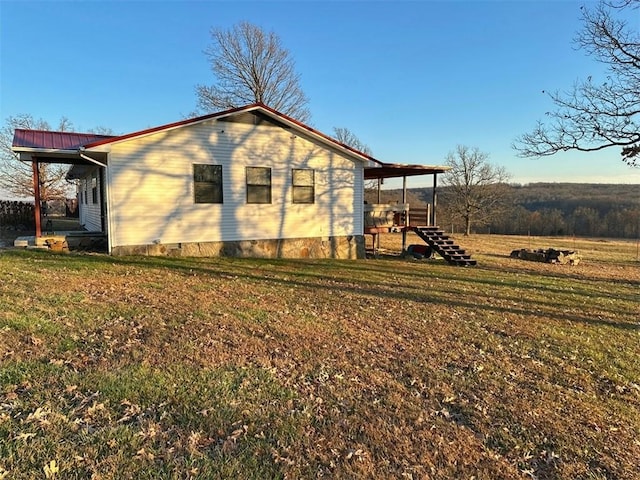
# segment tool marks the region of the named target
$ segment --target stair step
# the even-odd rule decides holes
[[[444,246],[440,246],[440,250],[447,252],[453,252],[453,253],[462,251],[461,250],[461,249],[454,245],[448,246],[450,245],[442,245]]]
[[[472,259],[470,254],[459,246],[442,230],[439,227],[433,226],[431,227],[414,227],[413,230],[419,236],[436,252],[450,264],[460,266],[470,266],[477,265],[477,261]]]
[[[464,261],[471,260],[471,256],[469,255],[452,255],[454,256],[449,256],[451,260],[456,261]]]

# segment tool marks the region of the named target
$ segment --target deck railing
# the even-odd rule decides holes
[[[432,226],[431,223],[432,218],[431,211],[431,205],[429,204],[424,207],[416,208],[411,208],[409,214],[410,221],[409,224],[411,226]]]
[[[364,204],[364,225],[365,229],[377,229],[399,227],[408,225],[409,204]]]
[[[376,229],[413,226],[431,226],[431,205],[419,208],[410,208],[409,204],[364,204],[364,225],[365,229]]]

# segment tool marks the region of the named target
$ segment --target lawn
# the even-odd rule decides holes
[[[640,270],[635,242],[491,236],[457,238],[480,262],[476,268],[455,268],[439,260],[412,260],[386,256],[363,261],[154,258],[0,250],[0,479],[241,478],[332,478],[619,479],[640,478]],[[577,248],[584,257],[578,266],[549,265],[507,258],[512,248]],[[397,234],[381,239],[386,250],[398,248]]]

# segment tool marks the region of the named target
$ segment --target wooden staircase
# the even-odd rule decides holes
[[[412,227],[414,232],[421,238],[436,252],[446,260],[449,264],[459,266],[473,266],[477,264],[477,261],[471,258],[471,255],[466,253],[465,250],[456,245],[452,239],[437,227]]]

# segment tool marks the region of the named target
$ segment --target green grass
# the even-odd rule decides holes
[[[583,263],[574,267],[539,264],[507,258],[510,250],[541,241],[524,237],[478,236],[459,240],[480,261],[477,268],[454,268],[437,261],[416,261],[388,258],[364,261],[154,258],[63,255],[12,250],[0,251],[0,478],[44,478],[52,460],[60,471],[49,476],[64,478],[456,478],[623,479],[639,476],[640,440],[640,266],[635,259],[635,245],[629,242],[559,239],[532,248],[572,246],[583,253]],[[398,236],[383,239],[388,247],[397,247]]]

